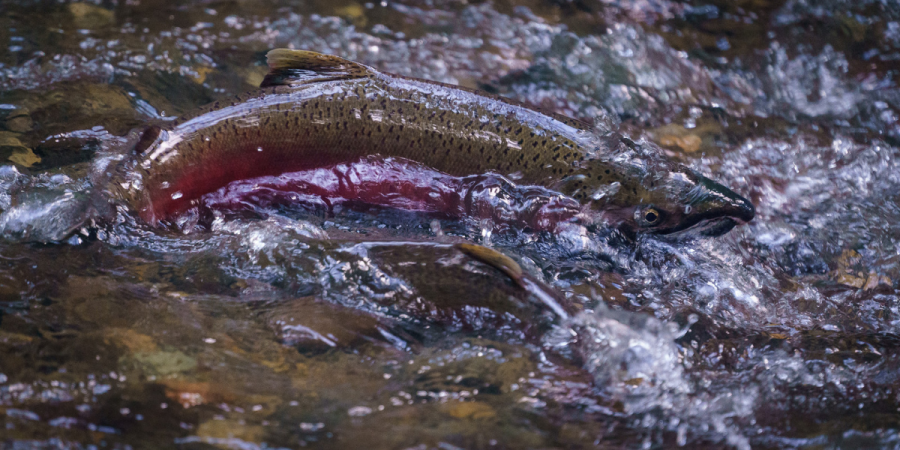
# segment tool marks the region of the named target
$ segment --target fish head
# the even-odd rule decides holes
[[[751,202],[728,188],[684,166],[678,165],[667,165],[650,170],[632,171],[631,175],[619,179],[620,186],[608,201],[607,209],[620,225],[630,232],[664,235],[684,235],[719,236],[726,233],[736,226],[751,221],[755,214],[755,208]]]

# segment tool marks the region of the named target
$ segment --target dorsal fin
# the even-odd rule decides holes
[[[363,65],[334,56],[303,50],[275,49],[267,52],[267,62],[270,70],[259,87],[284,86],[295,86],[312,83],[337,80],[368,77],[374,74],[373,69]]]

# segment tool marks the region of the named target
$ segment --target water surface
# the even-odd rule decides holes
[[[900,446],[900,355],[898,285],[900,188],[897,63],[900,58],[900,5],[887,1],[528,1],[210,1],[115,0],[99,2],[8,1],[0,9],[0,210],[18,212],[23,224],[0,247],[0,403],[3,447],[13,448],[568,448],[859,448]],[[342,56],[390,72],[479,88],[614,129],[731,187],[757,205],[757,219],[719,238],[677,241],[643,237],[630,244],[599,233],[579,239],[377,208],[251,207],[202,226],[188,213],[170,230],[148,228],[125,210],[112,228],[75,230],[61,243],[35,244],[20,240],[50,230],[65,234],[90,177],[131,130],[255,88],[265,75],[264,54],[274,47],[304,48]],[[563,321],[494,268],[468,257],[450,245],[463,240],[486,244],[515,258],[530,274],[564,295],[579,314]]]

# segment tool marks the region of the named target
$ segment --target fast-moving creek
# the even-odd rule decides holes
[[[581,448],[863,448],[900,446],[900,203],[900,88],[900,5],[887,1],[581,1],[203,1],[121,0],[64,3],[20,0],[0,3],[0,431],[2,448],[374,448],[383,449]],[[185,200],[172,179],[149,175],[134,155],[134,146],[165,159],[179,121],[256,91],[268,72],[266,53],[275,48],[303,49],[346,58],[379,71],[475,89],[588,123],[571,141],[600,143],[613,168],[584,173],[619,178],[587,188],[543,184],[524,159],[510,169],[461,174],[406,154],[377,154],[310,167],[284,167],[291,175],[244,179]],[[698,206],[657,203],[628,209],[612,200],[642,189],[615,167],[639,167],[663,180],[694,177],[740,204],[726,219],[674,233],[662,232],[657,220],[692,224]],[[190,179],[246,167],[213,155]],[[501,130],[518,112],[476,121]],[[502,145],[521,150],[539,139],[528,135]],[[534,156],[550,173],[561,168]],[[260,155],[273,149],[261,136]]]

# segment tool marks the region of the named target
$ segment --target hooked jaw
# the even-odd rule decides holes
[[[687,203],[693,211],[682,225],[670,231],[675,232],[694,227],[701,235],[710,236],[719,236],[728,232],[734,227],[751,221],[755,215],[755,208],[750,201],[722,185],[705,177],[698,175],[697,185],[688,196],[689,199]]]
[[[671,172],[663,184],[657,183],[656,196],[651,195],[649,201],[642,200],[640,205],[606,209],[603,213],[605,220],[619,223],[619,228],[627,236],[642,232],[679,238],[697,236],[713,237],[723,235],[738,225],[750,222],[755,217],[755,208],[749,200],[737,194],[728,188],[685,167],[682,171]]]

